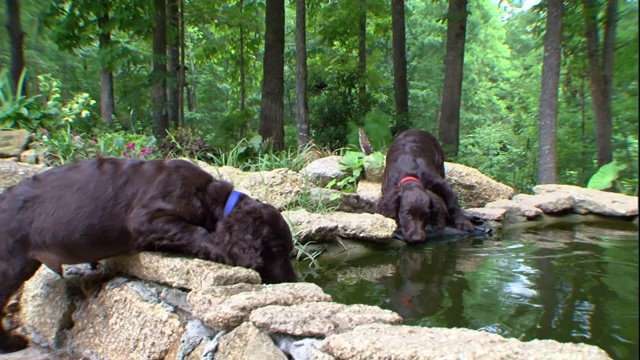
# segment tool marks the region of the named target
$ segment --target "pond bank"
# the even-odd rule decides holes
[[[286,359],[285,353],[300,359],[373,359],[377,358],[426,359],[446,356],[520,359],[572,358],[608,359],[608,355],[598,347],[582,344],[563,344],[550,340],[525,342],[479,331],[461,329],[425,328],[402,325],[402,318],[396,313],[374,306],[337,304],[318,286],[308,283],[261,285],[254,272],[195,259],[184,259],[166,255],[144,253],[132,257],[107,260],[97,272],[86,273],[81,266],[69,267],[65,281],[43,268],[26,284],[21,297],[8,306],[14,326],[46,349],[41,358],[124,358],[176,359],[200,359],[214,353],[221,358]],[[370,213],[376,196],[364,192],[353,195],[337,193],[338,209],[355,211],[338,213],[300,222],[313,225],[323,222],[324,233],[317,229],[308,232],[309,241],[320,238],[333,242],[345,237],[368,241],[370,229],[379,227],[378,242],[388,243],[395,228],[393,221]],[[242,191],[280,207],[290,206],[313,185],[300,174],[284,169],[261,173],[243,173],[233,168],[215,168],[199,164],[218,178],[230,180]],[[4,187],[42,169],[0,162],[0,181]],[[326,196],[325,189],[315,188],[318,201],[336,201],[336,196]],[[292,223],[292,229],[301,241],[304,237],[299,223]],[[511,216],[528,217],[511,209],[504,209],[503,214]],[[483,194],[481,201],[513,200],[499,198],[489,199],[474,185],[473,190]],[[508,188],[499,183],[497,194],[509,194]],[[467,205],[479,199],[469,192]],[[637,197],[636,206],[627,216],[637,216]],[[373,222],[362,227],[366,218]],[[0,359],[5,360],[14,355],[3,355]]]

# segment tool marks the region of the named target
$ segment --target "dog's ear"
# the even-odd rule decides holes
[[[247,268],[256,269],[263,265],[261,253],[261,247],[262,239],[254,235],[252,231],[235,229],[238,231],[228,232],[219,235],[225,238],[221,240],[227,245],[227,259],[226,263],[235,266],[239,266]]]
[[[217,246],[223,249],[224,262],[231,265],[255,269],[259,268],[263,265],[262,252],[262,247],[264,239],[263,231],[266,226],[263,219],[255,218],[260,216],[251,212],[251,205],[244,204],[233,211],[219,223],[215,233]]]
[[[398,212],[400,200],[400,190],[397,186],[388,191],[387,193],[383,194],[378,203],[377,206],[376,212],[386,217],[398,220]]]
[[[439,196],[434,193],[427,191],[430,198],[430,204],[431,224],[438,234],[442,234],[446,228],[447,220],[447,214],[448,214],[446,206],[443,200]]]

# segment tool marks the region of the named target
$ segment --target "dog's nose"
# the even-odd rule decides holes
[[[411,232],[407,234],[406,235],[405,239],[407,243],[414,244],[421,243],[425,241],[425,233],[423,232]]]

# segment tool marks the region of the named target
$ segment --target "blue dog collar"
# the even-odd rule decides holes
[[[243,193],[235,190],[233,190],[230,194],[225,205],[224,211],[223,213],[223,217],[225,217],[234,209],[238,202],[241,196],[244,195]]]

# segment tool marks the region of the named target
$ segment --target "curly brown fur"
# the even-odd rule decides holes
[[[243,195],[229,215],[223,216],[225,204],[233,189],[230,183],[216,179],[192,163],[182,160],[157,160],[151,161],[116,159],[93,159],[58,167],[37,175],[5,191],[0,197],[0,299],[0,310],[4,309],[10,296],[44,264],[61,275],[61,264],[93,263],[105,258],[148,250],[178,253],[258,270],[265,283],[291,282],[296,280],[296,274],[289,258],[293,246],[292,235],[284,219],[276,208]],[[0,324],[0,351],[15,351],[26,346],[26,341],[16,336],[10,336]]]
[[[409,130],[400,134],[392,144],[387,152],[382,191],[382,196],[377,205],[377,212],[395,220],[403,232],[404,237],[408,243],[417,243],[425,240],[424,228],[428,225],[432,225],[436,231],[441,233],[447,225],[452,225],[461,230],[471,231],[475,228],[464,216],[458,204],[456,196],[444,179],[444,153],[433,134],[420,130]],[[418,181],[399,182],[408,177],[415,177]]]

